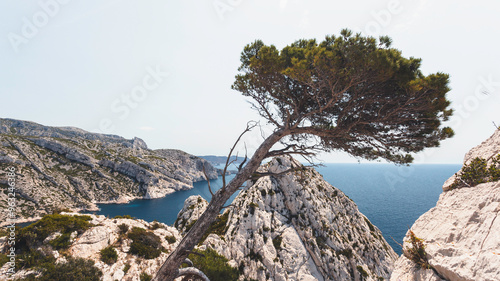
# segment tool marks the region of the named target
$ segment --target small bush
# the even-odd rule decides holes
[[[46,264],[51,264],[55,263],[55,258],[51,256],[46,256],[39,251],[38,250],[34,250],[30,249],[32,250],[23,251],[17,258],[16,256],[16,271],[23,269],[34,268],[41,268],[45,267]]]
[[[282,236],[278,235],[280,236],[278,236],[273,239],[272,238],[272,242],[274,246],[274,247],[276,250],[280,250],[281,248],[282,240]]]
[[[140,281],[148,281],[152,280],[152,276],[144,272],[142,273],[141,273],[140,277]]]
[[[410,240],[412,247],[406,247],[403,251],[407,257],[415,263],[423,268],[430,269],[431,267],[429,263],[428,262],[427,255],[425,251],[425,247],[423,239],[416,237],[416,236],[413,231],[409,230]]]
[[[254,215],[256,207],[257,208],[258,208],[258,204],[257,204],[253,202],[252,201],[249,205],[249,211],[251,215]]]
[[[262,257],[259,253],[255,253],[253,249],[250,249],[250,254],[249,252],[248,256],[250,259],[251,260],[258,261],[262,262],[263,258]]]
[[[70,234],[75,231],[79,234],[81,234],[86,230],[92,226],[90,222],[91,218],[90,216],[74,216],[57,214],[45,215],[41,220],[40,220],[19,230],[16,234],[17,241],[16,245],[20,250],[25,251],[39,245],[51,234],[55,232],[59,232],[63,235],[55,240],[58,241],[51,241],[54,247],[63,248],[68,246]]]
[[[458,173],[454,182],[451,186],[451,189],[459,188],[465,186],[471,187],[477,185],[481,183],[497,181],[500,179],[500,154],[492,158],[492,163],[489,167],[487,164],[487,160],[478,157],[473,159],[469,164],[463,166],[460,172]]]
[[[168,243],[171,244],[175,243],[176,242],[176,238],[173,236],[167,235],[165,238]]]
[[[160,237],[159,237],[153,233],[137,227],[133,227],[131,231],[128,234],[128,236],[132,241],[129,252],[138,256],[148,259],[152,259],[158,257],[161,253],[163,249]]]
[[[131,267],[132,266],[128,263],[126,263],[124,267],[123,272],[126,274]]]
[[[226,212],[221,215],[218,215],[218,216],[214,222],[210,225],[208,229],[203,236],[199,244],[201,245],[210,234],[215,234],[221,236],[225,234],[227,230],[227,224],[229,216],[229,212]]]
[[[65,249],[69,247],[71,243],[70,242],[70,238],[71,234],[69,233],[65,233],[60,236],[50,241],[49,243],[53,248],[57,250],[61,249]]]
[[[218,254],[215,250],[208,248],[207,250],[199,252],[205,257],[193,254],[192,253],[189,257],[195,267],[204,272],[211,281],[234,281],[238,280],[240,274],[238,269],[232,267],[227,264],[228,260],[223,256]]]
[[[94,266],[94,262],[90,260],[86,260],[81,258],[76,258],[70,257],[66,263],[55,264],[51,264],[46,267],[41,277],[37,278],[37,280],[42,281],[66,281],[70,280],[87,281],[98,281],[102,275],[102,272],[98,268]]]
[[[118,255],[116,251],[112,246],[107,246],[109,247],[103,248],[100,252],[100,260],[109,265],[113,264],[117,261],[118,257]]]
[[[151,230],[155,230],[162,227],[157,221],[154,221],[149,228]]]
[[[0,254],[0,267],[1,267],[6,263],[9,261],[9,257],[6,256],[8,255],[1,253]]]
[[[133,219],[135,218],[129,215],[118,215],[113,218],[117,219],[121,219],[119,218],[128,219]]]
[[[356,267],[362,278],[362,280],[366,280],[366,279],[369,275],[364,269],[362,266],[359,265]]]
[[[129,226],[127,224],[121,223],[123,224],[118,225],[119,231],[119,235],[125,235],[129,229]]]

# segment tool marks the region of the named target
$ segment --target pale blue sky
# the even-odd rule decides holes
[[[468,150],[490,136],[494,130],[493,121],[500,126],[500,89],[500,3],[494,0],[460,1],[414,1],[392,0],[377,1],[223,0],[185,1],[144,1],[48,0],[32,1],[2,0],[0,4],[0,117],[27,120],[51,126],[75,126],[91,131],[116,134],[129,138],[136,136],[144,139],[151,148],[176,148],[198,155],[211,154],[224,155],[250,119],[258,119],[243,96],[230,89],[244,45],[258,39],[281,48],[300,38],[315,38],[322,40],[326,34],[338,34],[343,27],[371,35],[388,35],[393,38],[393,46],[403,51],[403,55],[423,58],[422,70],[426,74],[441,71],[450,74],[452,91],[448,95],[458,113],[449,123],[456,131],[455,137],[442,143],[441,147],[416,156],[419,163],[460,163]],[[325,162],[352,162],[357,160],[335,153],[321,156]],[[250,150],[261,142],[260,131],[245,138]]]

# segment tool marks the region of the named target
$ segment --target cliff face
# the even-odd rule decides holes
[[[207,237],[203,245],[214,249],[229,259],[234,266],[239,266],[246,278],[258,280],[378,280],[389,277],[393,263],[398,257],[384,239],[380,231],[362,214],[358,210],[357,206],[343,193],[329,184],[314,169],[305,169],[285,176],[260,178],[251,186],[246,188],[237,196],[232,205],[224,214],[220,221],[225,223]],[[194,197],[187,200],[177,222],[178,229],[185,229],[207,205],[199,198]],[[301,164],[288,158],[277,158],[262,167],[261,171],[280,172]]]
[[[116,136],[90,133],[76,128],[57,128],[44,126],[30,122],[0,118],[0,186],[7,188],[6,168],[13,167],[16,171],[17,213],[19,219],[34,217],[59,208],[86,209],[96,209],[95,203],[109,203],[113,202],[124,203],[135,198],[158,198],[178,190],[192,188],[193,182],[204,180],[202,169],[204,165],[211,180],[218,177],[216,169],[205,160],[177,150],[149,150],[143,140],[136,138],[129,140]],[[7,193],[0,193],[0,208],[7,208]],[[5,221],[6,212],[0,213],[0,220]]]
[[[442,193],[436,206],[420,217],[411,228],[415,235],[424,241],[429,264],[434,269],[423,269],[418,267],[403,254],[397,261],[391,279],[395,281],[402,280],[500,280],[500,219],[498,215],[500,211],[500,181],[484,183],[472,187],[449,190],[449,186],[456,179],[453,175],[443,186],[444,192]],[[464,160],[465,165],[469,163],[478,156],[485,159],[491,164],[491,159],[500,153],[500,130],[497,130],[490,138],[467,153]],[[409,243],[405,240],[404,247],[410,247]]]

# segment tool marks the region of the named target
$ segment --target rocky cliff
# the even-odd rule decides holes
[[[500,181],[482,183],[476,186],[450,189],[451,184],[456,180],[456,174],[446,181],[443,187],[444,192],[441,194],[436,206],[421,216],[410,229],[414,235],[423,241],[429,268],[423,268],[413,262],[408,250],[397,261],[391,279],[395,281],[418,280],[435,280],[470,281],[474,280],[491,281],[500,280],[500,221],[498,217],[500,210]],[[467,153],[464,159],[464,165],[469,164],[477,157],[484,158],[489,165],[494,164],[491,160],[500,153],[500,129],[496,131],[490,138]],[[413,248],[408,234],[403,245],[406,249]]]
[[[8,119],[0,119],[0,186],[6,191],[7,186],[6,168],[14,168],[17,197],[17,216],[21,219],[42,215],[56,209],[96,209],[96,203],[124,203],[135,198],[158,198],[178,190],[192,188],[193,182],[204,180],[203,165],[210,179],[218,178],[216,169],[205,160],[178,150],[149,150],[143,140],[136,138],[128,140],[118,136],[90,133],[80,129],[67,127],[60,128],[44,126],[31,122]],[[7,192],[0,194],[0,208],[7,209]],[[6,212],[0,212],[0,221],[5,222]]]
[[[305,168],[291,174],[274,177],[269,176],[261,178],[243,190],[236,198],[231,207],[227,209],[204,242],[202,246],[212,248],[229,259],[232,265],[239,267],[245,278],[259,280],[377,280],[388,279],[397,256],[384,239],[380,231],[360,212],[355,204],[343,193],[326,182],[314,169]],[[187,200],[183,209],[179,214],[176,224],[181,231],[186,231],[208,204],[200,197],[192,197]],[[277,158],[260,168],[262,172],[279,173],[293,166],[300,167],[300,163],[288,158]]]
[[[32,242],[29,249],[25,249],[21,252],[17,252],[16,261],[18,268],[14,275],[6,274],[10,266],[8,262],[4,264],[0,270],[0,280],[12,280],[16,278],[23,279],[30,275],[37,277],[52,271],[43,263],[47,261],[52,264],[65,264],[70,259],[80,258],[91,261],[95,265],[95,270],[102,273],[100,280],[107,281],[136,281],[143,280],[141,275],[153,276],[166,259],[169,253],[177,246],[181,238],[177,229],[158,222],[146,222],[142,220],[127,218],[107,218],[103,216],[89,215],[81,216],[77,213],[61,213],[61,215],[52,215],[39,222],[36,227],[30,229],[30,233],[38,233],[36,239],[43,235],[38,243]],[[20,249],[25,246],[24,242],[27,231],[18,233],[16,247]],[[82,231],[83,219],[77,219],[73,225],[60,223],[69,221],[68,217],[87,218],[88,224]],[[0,244],[8,248],[6,241],[7,237],[0,237]],[[63,230],[78,224],[81,229],[73,228],[67,234]],[[31,260],[31,266],[21,266],[27,264],[22,260]],[[79,270],[71,267],[64,270]],[[43,280],[51,280],[45,276]],[[67,240],[62,239],[67,235]],[[89,270],[89,267],[81,270]],[[83,273],[84,276],[89,273]]]

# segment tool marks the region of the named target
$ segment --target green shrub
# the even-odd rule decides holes
[[[362,266],[359,265],[356,267],[362,278],[362,280],[366,280],[366,279],[369,275],[364,269]]]
[[[113,264],[117,261],[118,257],[118,255],[116,251],[112,246],[107,246],[109,247],[103,248],[100,252],[100,257],[101,261],[102,261],[109,265]]]
[[[274,247],[276,250],[280,250],[281,248],[282,240],[282,236],[278,235],[280,236],[278,236],[273,239],[272,238],[272,242],[274,246]]]
[[[47,264],[49,265],[55,263],[55,258],[52,256],[46,256],[37,250],[29,249],[31,250],[24,251],[18,256],[16,258],[16,271],[21,269],[36,268],[44,268]]]
[[[125,235],[129,229],[129,226],[127,224],[121,223],[123,224],[118,225],[119,231],[119,235]]]
[[[409,230],[410,240],[412,247],[406,247],[403,252],[407,254],[404,256],[406,256],[415,263],[423,268],[430,269],[431,267],[429,263],[428,262],[427,255],[425,251],[425,247],[423,239],[416,237],[416,236],[413,231]]]
[[[147,231],[143,228],[133,227],[131,231],[128,234],[128,236],[132,241],[129,252],[138,256],[148,259],[152,259],[158,257],[161,253],[163,249],[160,237],[151,232]]]
[[[6,256],[8,255],[0,253],[0,267],[1,267],[6,263],[9,261],[9,257]]]
[[[71,243],[70,242],[70,238],[71,234],[69,233],[65,233],[60,236],[54,239],[49,242],[50,245],[57,250],[61,249],[65,249],[69,247]]]
[[[168,243],[171,244],[175,243],[176,242],[176,238],[173,236],[167,235],[165,238]]]
[[[487,160],[478,157],[473,159],[469,164],[464,165],[459,173],[458,172],[454,182],[451,186],[451,189],[453,189],[465,186],[471,187],[477,185],[481,183],[497,181],[500,180],[500,154],[492,158],[492,163],[489,167],[487,164]]]
[[[262,262],[263,258],[262,257],[259,253],[254,252],[254,250],[252,249],[250,249],[250,254],[249,252],[248,256],[250,259],[251,260],[258,261]]]
[[[118,215],[113,218],[118,219],[122,218],[126,219],[133,219],[135,218],[129,215]]]
[[[151,230],[155,230],[162,227],[157,221],[154,221],[150,227],[148,228]]]
[[[140,277],[140,281],[148,281],[152,280],[152,276],[144,272],[142,273],[141,273]]]
[[[232,281],[238,280],[240,274],[237,268],[229,267],[228,260],[223,256],[218,254],[214,249],[208,248],[207,250],[199,252],[205,257],[194,254],[190,254],[189,258],[193,263],[194,266],[206,274],[208,278],[212,281]]]
[[[229,212],[226,212],[221,215],[218,215],[218,216],[214,222],[210,225],[208,229],[204,234],[199,244],[201,245],[210,234],[215,234],[221,236],[222,236],[226,233],[227,229],[227,225],[229,214]]]
[[[73,216],[57,214],[45,215],[41,220],[40,220],[19,230],[16,234],[17,241],[16,246],[21,250],[28,250],[39,245],[51,234],[57,232],[62,233],[62,236],[56,239],[58,241],[51,241],[56,247],[63,248],[68,246],[70,234],[75,231],[79,234],[81,234],[86,230],[92,226],[90,222],[91,218],[90,216]]]
[[[253,202],[252,201],[249,205],[249,211],[251,215],[254,215],[256,207],[257,208],[258,208],[258,204],[257,204]]]
[[[53,263],[45,265],[42,275],[35,280],[42,281],[66,281],[70,280],[87,281],[99,281],[103,273],[95,266],[93,261],[80,258],[76,258],[70,257],[66,263],[61,263],[57,264]]]
[[[124,267],[123,272],[126,274],[130,268],[131,267],[129,263],[126,263]]]

